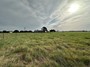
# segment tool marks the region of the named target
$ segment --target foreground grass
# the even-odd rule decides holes
[[[4,34],[4,40],[1,33],[0,35],[0,67],[90,67],[90,32],[60,32],[62,33],[57,32],[55,33],[33,33],[35,34],[31,33],[20,33]]]

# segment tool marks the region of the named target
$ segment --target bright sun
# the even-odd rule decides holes
[[[79,7],[80,6],[76,3],[72,3],[74,4],[71,4],[68,10],[68,12],[72,13],[76,13],[74,12],[78,11]]]

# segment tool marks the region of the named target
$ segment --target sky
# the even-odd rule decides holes
[[[48,28],[48,29],[52,29],[64,31],[77,30],[90,30],[90,0],[0,0],[0,30],[16,30],[16,29],[20,30],[24,30],[24,28],[28,30],[32,30],[39,29],[44,26]],[[78,8],[76,11],[75,8],[78,7]],[[72,4],[77,4],[73,6],[72,5]]]

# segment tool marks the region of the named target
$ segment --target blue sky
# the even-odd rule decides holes
[[[90,30],[90,0],[0,0],[0,30],[13,30],[17,29],[22,31],[25,26],[27,30],[32,30],[39,29],[43,26],[45,26],[49,29],[64,30]],[[81,6],[80,7],[78,11],[74,13],[69,13],[68,11],[70,4],[74,4],[72,3],[76,3]]]

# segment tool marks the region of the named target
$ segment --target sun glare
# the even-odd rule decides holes
[[[76,13],[74,12],[78,11],[79,7],[80,6],[76,3],[72,3],[74,4],[71,4],[68,10],[68,12],[72,13]]]

